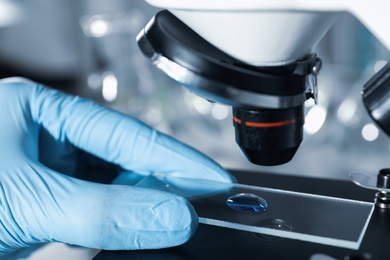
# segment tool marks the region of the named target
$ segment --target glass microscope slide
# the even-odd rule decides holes
[[[167,191],[187,198],[194,207],[199,216],[199,222],[203,224],[212,225],[251,232],[257,237],[269,240],[286,238],[352,249],[358,249],[363,238],[374,208],[374,203],[365,202],[298,192],[237,184],[207,181],[203,180],[179,178],[161,174],[152,174],[141,180],[136,186]]]

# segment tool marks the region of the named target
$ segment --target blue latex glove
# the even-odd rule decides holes
[[[94,183],[77,179],[78,173],[75,166],[76,147],[132,171],[139,173],[156,171],[182,177],[207,179],[228,182],[233,181],[232,177],[217,164],[199,152],[155,130],[136,120],[98,105],[91,101],[63,94],[30,81],[19,79],[7,79],[0,82],[0,223],[0,252],[4,253],[39,243],[52,242],[62,242],[86,247],[112,250],[121,249],[150,249],[174,246],[186,242],[194,232],[198,223],[198,218],[192,206],[184,199],[178,196],[160,191],[124,185],[109,185]]]

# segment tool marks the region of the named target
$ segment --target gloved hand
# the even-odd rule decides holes
[[[0,253],[5,253],[35,244],[49,242],[61,242],[93,248],[113,250],[162,248],[178,245],[187,241],[196,230],[198,218],[192,206],[184,199],[178,196],[160,191],[130,186],[98,184],[75,178],[79,174],[74,166],[77,147],[107,161],[137,173],[160,172],[182,177],[207,179],[228,182],[234,179],[218,165],[207,157],[191,148],[155,130],[136,120],[98,105],[91,101],[64,94],[27,80],[13,78],[0,81],[0,237]]]

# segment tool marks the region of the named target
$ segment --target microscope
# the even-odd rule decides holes
[[[323,62],[312,50],[343,12],[349,12],[361,21],[385,46],[390,50],[390,31],[387,27],[390,21],[387,10],[379,0],[328,0],[324,1],[284,0],[145,0],[150,4],[163,10],[156,14],[137,37],[138,45],[145,56],[158,68],[192,92],[212,102],[218,102],[232,106],[236,141],[248,160],[254,164],[270,166],[284,164],[291,160],[302,142],[305,116],[304,105],[308,99],[318,100],[317,77]],[[390,169],[383,169],[378,176],[368,176],[357,173],[352,176],[359,185],[369,189],[362,189],[349,181],[345,181],[263,173],[258,175],[242,171],[231,171],[241,186],[234,186],[227,191],[237,193],[235,188],[265,187],[265,191],[276,189],[272,196],[262,193],[269,201],[269,211],[264,215],[237,214],[224,207],[225,193],[215,195],[205,198],[206,203],[191,201],[200,216],[210,216],[189,242],[176,248],[151,251],[129,252],[128,256],[150,259],[263,259],[357,260],[389,259],[390,229]],[[362,100],[370,116],[386,134],[390,135],[390,66],[386,65],[367,82],[362,91]],[[261,233],[241,232],[261,227],[289,235],[282,237]],[[346,228],[357,221],[367,205],[368,217],[362,219],[363,232],[358,234],[356,227]],[[123,259],[127,253],[102,252],[96,259]],[[357,234],[356,247],[342,246],[343,241],[350,241],[347,236]],[[294,204],[295,191],[305,193],[299,208]],[[313,240],[319,237],[309,235],[317,232],[324,228],[323,241],[318,243]],[[336,208],[331,209],[329,198],[335,199]],[[332,236],[330,226],[339,236],[333,241]],[[300,238],[293,237],[301,232],[300,228],[306,229]],[[267,221],[265,226],[257,222],[261,220]],[[253,219],[249,226],[244,222]],[[346,216],[341,224],[341,214]],[[371,190],[379,191],[376,196]],[[310,197],[316,201],[309,202]]]
[[[292,159],[303,140],[304,106],[306,100],[311,99],[318,100],[317,75],[321,71],[322,59],[311,51],[334,23],[342,12],[351,12],[369,28],[386,46],[390,48],[390,34],[385,26],[387,17],[379,3],[363,1],[321,1],[295,1],[281,0],[275,1],[253,0],[244,1],[200,0],[167,0],[163,1],[147,0],[152,5],[166,9],[156,14],[137,38],[138,44],[142,52],[155,65],[169,76],[194,93],[212,102],[219,102],[233,107],[233,121],[236,141],[247,159],[254,164],[268,166],[284,164]],[[381,127],[389,125],[383,122],[387,110],[390,106],[379,92],[386,91],[386,87],[380,91],[369,91],[366,87],[363,96],[371,114]],[[382,104],[375,112],[371,111],[378,104]],[[386,75],[383,71],[377,74]]]

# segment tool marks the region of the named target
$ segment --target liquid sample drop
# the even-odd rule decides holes
[[[226,203],[229,208],[237,211],[244,212],[251,212],[258,213],[266,211],[268,207],[266,200],[256,195],[248,193],[241,193],[232,196],[227,199]]]

